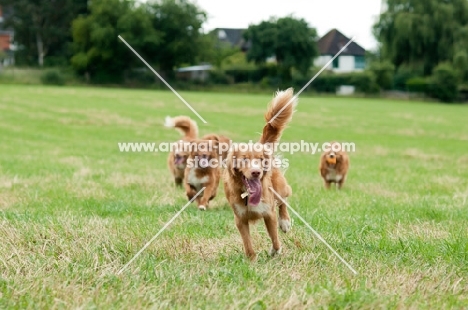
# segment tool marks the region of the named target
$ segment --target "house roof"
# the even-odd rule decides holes
[[[332,29],[326,34],[318,40],[318,45],[319,51],[321,55],[336,55],[351,39],[346,36],[336,29]],[[342,55],[361,56],[365,56],[366,50],[355,42],[353,42],[340,54]]]
[[[215,32],[218,38],[221,42],[225,42],[230,44],[232,46],[238,47],[244,50],[248,49],[249,45],[249,41],[247,43],[243,37],[243,32],[247,29],[239,28],[217,28],[216,27]]]

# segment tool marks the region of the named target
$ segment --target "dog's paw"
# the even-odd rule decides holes
[[[291,220],[287,219],[280,219],[279,222],[280,229],[285,233],[286,233],[291,230],[292,226]]]
[[[206,211],[206,207],[203,205],[199,205],[198,208],[200,211]]]
[[[272,247],[269,252],[269,255],[272,257],[276,256],[281,254],[282,250],[282,247],[281,247],[277,250],[276,250]]]

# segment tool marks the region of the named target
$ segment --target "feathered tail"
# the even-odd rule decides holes
[[[196,139],[198,136],[198,127],[196,122],[190,118],[186,116],[177,116],[172,118],[168,116],[165,119],[165,127],[175,128],[179,130],[183,135],[184,133],[184,139]]]
[[[265,114],[265,119],[267,123],[264,127],[262,135],[260,139],[260,143],[278,143],[281,137],[282,133],[287,126],[290,121],[291,121],[294,109],[297,105],[297,97],[294,96],[292,87],[284,91],[278,91],[273,99],[270,103]]]

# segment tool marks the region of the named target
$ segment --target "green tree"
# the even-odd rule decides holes
[[[190,64],[196,62],[206,46],[203,42],[204,38],[201,32],[202,26],[206,19],[206,13],[194,4],[186,0],[163,0],[149,3],[147,8],[151,15],[152,26],[162,34],[160,44],[152,56],[153,60],[158,63],[163,74],[172,75],[174,67],[184,64]]]
[[[72,59],[72,65],[79,73],[83,73],[96,81],[118,82],[122,79],[125,72],[132,68],[144,66],[138,58],[118,39],[119,34],[150,64],[161,70],[161,74],[168,76],[172,75],[175,67],[184,64],[196,62],[206,45],[202,44],[201,28],[206,16],[198,7],[184,0],[165,0],[147,3],[131,0],[92,0],[90,7],[90,14],[85,17],[80,17],[73,22],[73,38],[75,53]]]
[[[452,61],[456,53],[467,50],[468,1],[464,0],[387,0],[387,10],[380,15],[380,19],[374,26],[374,33],[381,46],[381,54],[383,58],[389,60],[398,68],[403,65],[421,70],[425,76],[430,75],[435,67],[441,62]]]
[[[207,62],[213,65],[218,68],[222,68],[226,60],[236,54],[241,52],[239,48],[233,47],[227,42],[221,42],[218,38],[217,31],[213,31],[209,33],[202,36],[199,43],[201,46],[199,58],[199,62]]]
[[[19,58],[17,63],[22,63],[31,64],[35,58],[39,66],[43,66],[46,57],[58,57],[66,60],[68,49],[68,45],[71,40],[71,23],[78,15],[86,12],[87,4],[87,0],[0,0],[0,5],[13,13],[7,16],[5,23],[7,27],[12,27],[15,32],[15,42],[19,47],[17,54]]]
[[[98,82],[120,82],[125,72],[136,65],[141,66],[141,62],[132,53],[118,38],[119,34],[150,63],[155,63],[152,55],[156,54],[162,41],[163,33],[153,28],[151,17],[145,6],[136,6],[135,1],[109,0],[92,0],[90,7],[90,14],[85,17],[80,17],[73,21],[73,40],[75,53],[71,60],[72,66],[78,73],[83,74]]]
[[[307,72],[311,66],[315,57],[318,56],[318,48],[316,43],[317,33],[315,29],[309,27],[308,23],[303,19],[296,19],[292,17],[286,17],[278,19],[271,19],[249,27],[244,34],[245,39],[251,41],[251,47],[247,54],[248,60],[263,65],[268,57],[275,56],[279,70],[283,78],[291,80],[291,69],[295,68],[303,73]]]

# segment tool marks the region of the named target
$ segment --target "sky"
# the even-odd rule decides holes
[[[273,0],[269,1],[261,0],[194,0],[208,15],[208,20],[203,29],[207,31],[217,28],[246,28],[251,24],[256,24],[273,16],[278,17],[283,17],[288,15],[292,15],[297,18],[303,18],[313,27],[317,29],[318,35],[322,36],[334,27],[350,38],[355,36],[356,42],[366,49],[371,50],[375,49],[377,44],[372,34],[372,26],[375,22],[380,12],[381,6],[381,0],[285,0],[281,1]]]

